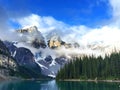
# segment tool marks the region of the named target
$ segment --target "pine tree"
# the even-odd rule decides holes
[[[120,53],[115,53],[117,52],[113,53],[110,55],[105,55],[104,59],[100,56],[96,58],[97,57],[91,56],[85,56],[81,58],[82,57],[78,58],[74,58],[74,60],[72,60],[68,63],[62,68],[60,70],[57,75],[56,79],[80,79],[78,78],[83,79],[96,79],[94,78],[102,79],[106,79],[111,77],[115,79],[120,79]]]

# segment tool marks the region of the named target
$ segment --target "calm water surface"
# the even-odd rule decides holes
[[[120,90],[120,83],[109,83],[101,82],[97,83],[93,82],[61,82],[63,81],[59,82],[54,81],[56,80],[52,80],[50,81],[8,81],[0,82],[0,90]]]

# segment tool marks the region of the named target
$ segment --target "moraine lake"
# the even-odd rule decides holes
[[[120,83],[104,82],[97,82],[99,83],[91,82],[81,82],[75,81],[77,82],[73,81],[61,81],[57,82],[54,80],[50,80],[52,81],[4,81],[0,82],[0,90],[120,90]]]

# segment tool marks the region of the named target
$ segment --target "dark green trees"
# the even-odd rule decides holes
[[[82,57],[78,58],[74,58],[74,60],[72,60],[61,69],[58,73],[56,77],[56,79],[97,79],[95,78],[100,79],[120,79],[120,53],[113,53],[110,55],[105,55],[105,56],[103,59],[101,56],[97,57],[91,56],[87,57],[89,56],[85,56],[81,58]]]

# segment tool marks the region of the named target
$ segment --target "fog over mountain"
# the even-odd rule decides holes
[[[68,61],[74,57],[78,56],[89,55],[93,55],[97,56],[101,55],[104,57],[105,54],[109,54],[112,52],[116,51],[120,51],[120,28],[119,23],[120,25],[120,1],[118,0],[109,0],[108,4],[110,7],[108,14],[110,14],[112,18],[110,20],[101,22],[99,26],[96,26],[90,27],[86,25],[71,25],[59,20],[58,20],[51,16],[41,16],[35,13],[31,12],[19,12],[19,13],[7,11],[5,8],[0,6],[0,39],[5,42],[6,41],[10,42],[14,46],[10,46],[9,43],[6,43],[6,46],[11,50],[11,56],[19,58],[19,53],[17,51],[19,51],[26,53],[26,49],[28,49],[29,53],[33,55],[30,57],[26,55],[25,57],[30,58],[33,58],[30,60],[34,60],[42,69],[42,73],[45,75],[55,77],[56,74],[59,69]],[[16,25],[10,25],[10,21],[11,23]],[[12,51],[15,48],[17,49]],[[16,52],[17,52],[17,56],[16,57]]]
[[[106,22],[110,22],[98,27],[93,28],[83,25],[70,25],[63,22],[57,20],[51,16],[40,16],[36,14],[25,14],[25,16],[21,15],[23,14],[17,15],[16,13],[14,18],[12,15],[7,15],[11,12],[6,11],[4,8],[5,7],[0,7],[0,11],[1,15],[0,16],[0,20],[2,21],[0,24],[1,28],[0,29],[1,33],[0,38],[3,40],[15,41],[19,41],[21,38],[21,36],[16,34],[16,29],[9,27],[7,20],[18,23],[21,26],[18,29],[35,25],[36,27],[37,25],[38,29],[45,38],[45,42],[47,43],[47,36],[51,33],[56,33],[60,36],[62,40],[68,43],[72,43],[77,42],[82,47],[80,48],[84,48],[84,50],[79,50],[75,48],[71,50],[67,50],[62,47],[59,50],[59,52],[57,51],[59,53],[60,51],[60,54],[62,50],[65,55],[64,51],[65,52],[71,54],[72,52],[75,53],[89,53],[93,54],[97,52],[95,51],[94,53],[94,51],[90,49],[89,51],[88,46],[92,45],[95,47],[108,47],[108,45],[112,52],[113,48],[119,48],[120,36],[120,32],[119,23],[120,19],[119,14],[119,4],[120,2],[117,0],[117,2],[113,0],[109,0],[109,3],[107,3],[111,6],[111,10],[107,12],[110,13],[112,15],[112,19],[110,21],[106,21]],[[98,49],[97,53],[100,53]],[[27,46],[25,45],[25,47],[29,47]],[[110,50],[106,51],[107,52]],[[98,46],[95,46],[96,45]]]

